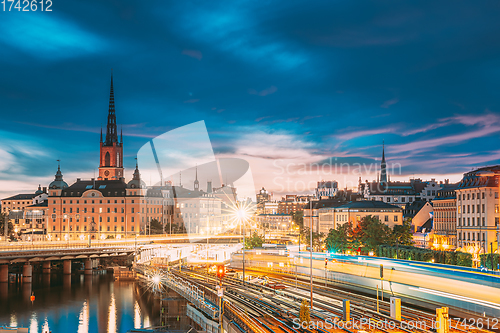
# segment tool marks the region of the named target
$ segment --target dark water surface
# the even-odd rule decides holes
[[[31,333],[42,333],[50,331],[54,333],[95,333],[107,332],[111,333],[126,332],[131,329],[157,326],[166,321],[172,329],[185,329],[187,325],[185,316],[186,310],[186,301],[173,292],[168,293],[166,300],[164,295],[163,305],[158,297],[146,291],[135,282],[115,282],[111,274],[102,274],[90,276],[76,275],[69,276],[40,274],[33,276],[33,284],[0,284],[0,326],[29,327]],[[30,296],[34,292],[35,300],[31,303]],[[160,317],[162,312],[164,317]]]

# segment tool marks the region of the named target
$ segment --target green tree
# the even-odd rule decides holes
[[[313,232],[312,235],[313,245],[313,249],[317,249],[316,250],[320,248],[322,244],[322,240],[324,239],[324,235],[323,233]],[[303,241],[304,239],[306,245],[310,247],[310,241],[311,235],[310,228],[306,227],[305,229],[304,227],[304,232]]]
[[[304,225],[304,212],[302,211],[297,211],[292,213],[291,212],[292,217],[292,221],[299,229],[299,239],[302,243],[306,242],[306,237]]]
[[[7,214],[4,213],[0,213],[0,235],[4,236],[4,230],[5,222],[6,218],[8,221],[8,217]],[[12,235],[14,228],[12,222],[8,222],[8,235]]]
[[[148,235],[151,234],[162,234],[164,233],[163,226],[157,219],[152,219],[146,226],[146,231]],[[150,231],[149,229],[150,227]]]
[[[245,249],[252,249],[256,247],[262,247],[262,246],[264,242],[264,238],[260,236],[259,236],[255,231],[251,237],[249,237],[245,238]]]
[[[299,313],[299,318],[301,325],[303,325],[305,327],[309,326],[310,320],[311,322],[310,315],[310,309],[308,301],[305,299],[303,299],[301,305]]]
[[[353,233],[352,224],[350,223],[346,223],[338,225],[336,229],[330,229],[329,233],[325,240],[325,244],[328,251],[338,252],[343,253],[351,246],[352,242]]]
[[[390,243],[391,229],[385,224],[381,222],[378,218],[369,215],[364,217],[363,217],[358,225],[354,230],[353,243],[359,242],[360,246],[367,250],[372,251],[376,249],[379,245],[384,244]]]
[[[390,240],[391,245],[407,246],[411,246],[414,244],[411,223],[411,219],[403,221],[403,225],[394,225],[391,235]]]

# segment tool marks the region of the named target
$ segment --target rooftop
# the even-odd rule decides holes
[[[397,206],[385,203],[385,202],[373,200],[364,200],[362,201],[353,201],[343,205],[342,205],[336,208],[341,209],[373,209],[394,210],[401,210],[401,208]]]
[[[1,200],[30,200],[39,195],[37,194],[18,194]]]

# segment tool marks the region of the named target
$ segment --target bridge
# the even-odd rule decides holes
[[[61,241],[39,242],[10,242],[0,246],[0,282],[9,282],[9,266],[13,264],[24,264],[22,268],[22,281],[28,283],[32,282],[33,264],[42,264],[42,273],[50,274],[53,261],[63,261],[63,274],[71,274],[71,264],[73,260],[81,260],[84,264],[84,274],[88,275],[92,273],[98,259],[110,257],[123,257],[139,253],[144,248],[149,248],[153,245],[172,244],[178,245],[209,244],[228,244],[240,242],[243,235],[216,235],[208,237],[196,234],[178,234],[174,235],[154,235],[148,236],[142,235],[124,239],[111,239],[75,242]],[[146,249],[146,256],[151,250]],[[181,258],[182,252],[177,259]]]

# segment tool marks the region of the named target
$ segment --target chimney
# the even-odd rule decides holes
[[[43,192],[46,193],[47,193],[47,187],[43,187]]]

